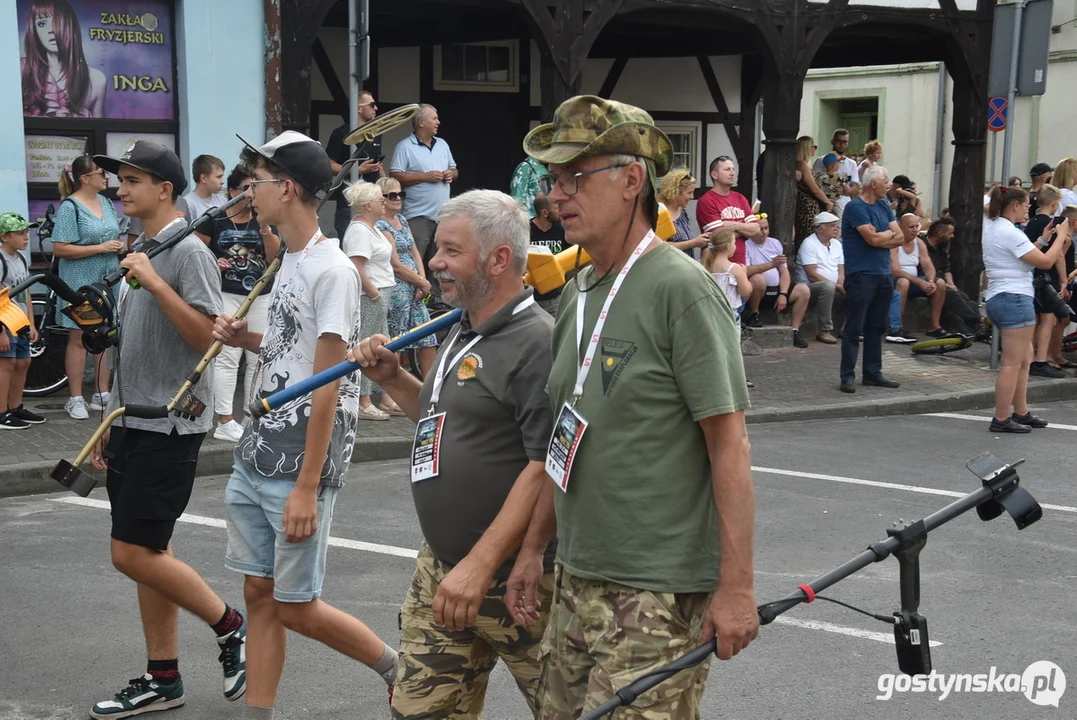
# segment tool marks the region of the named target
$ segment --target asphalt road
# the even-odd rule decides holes
[[[757,502],[756,564],[758,601],[776,600],[882,539],[892,520],[922,518],[980,484],[963,463],[986,450],[1006,460],[1027,459],[1019,470],[1022,482],[1046,508],[1041,522],[1019,532],[1005,516],[984,524],[972,512],[933,532],[922,555],[922,612],[928,619],[937,673],[1022,673],[1034,661],[1051,661],[1077,683],[1077,495],[1070,449],[1077,438],[1077,402],[1038,408],[1051,422],[1070,425],[1021,436],[991,436],[984,420],[919,416],[756,425],[750,427]],[[112,569],[108,556],[108,513],[99,490],[87,506],[71,493],[0,500],[0,720],[83,718],[91,703],[106,698],[143,670],[143,647],[133,586]],[[1056,708],[1035,705],[1019,692],[967,693],[895,692],[889,700],[878,700],[881,674],[898,672],[889,625],[822,601],[797,607],[761,631],[758,641],[732,661],[712,664],[703,718],[1036,718],[1077,717],[1077,689],[1069,688]],[[332,536],[346,540],[331,548],[323,599],[363,619],[390,644],[397,640],[396,616],[414,565],[408,554],[420,544],[403,460],[356,466],[337,506]],[[292,635],[278,706],[282,718],[386,718],[384,685],[373,673],[310,641]],[[178,526],[175,547],[230,603],[241,604],[241,578],[223,569],[222,497],[225,477],[203,479],[188,510],[195,521]],[[223,701],[213,635],[199,621],[181,618],[181,662],[188,702],[167,717],[213,720],[241,717],[241,708]],[[899,608],[897,562],[875,563],[825,594],[884,615]],[[507,673],[498,668],[491,682],[484,718],[526,719],[526,709]]]

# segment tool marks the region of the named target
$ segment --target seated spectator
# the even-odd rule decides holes
[[[779,314],[790,308],[794,317],[803,317],[809,298],[809,289],[803,285],[794,286],[790,294],[791,279],[782,245],[778,239],[769,236],[769,222],[763,217],[759,222],[763,232],[763,238],[750,238],[745,246],[747,262],[747,274],[752,288],[744,324],[750,327],[762,327],[759,309],[775,309]],[[793,335],[794,347],[807,348],[807,343],[799,334],[799,323],[795,323]]]
[[[833,203],[834,213],[838,215],[840,220],[839,200],[844,196],[844,189],[849,180],[849,175],[840,172],[841,161],[835,153],[827,153],[823,158],[824,172],[815,175],[816,183],[827,199]]]
[[[800,304],[793,310],[792,325],[795,333],[799,336],[799,328],[809,305],[816,304],[819,326],[818,341],[828,344],[836,344],[837,340],[833,334],[832,310],[836,294],[844,295],[844,257],[842,243],[837,240],[841,234],[838,216],[824,211],[815,217],[815,232],[801,241],[797,258],[797,288],[807,288],[810,302]]]
[[[931,326],[927,334],[934,338],[944,337],[948,334],[938,323],[945,300],[945,282],[938,279],[925,242],[919,238],[920,220],[915,214],[908,213],[900,217],[899,225],[904,236],[904,244],[890,250],[892,271],[896,281],[891,301],[889,320],[890,330],[885,340],[892,343],[914,343],[918,340],[903,329],[902,316],[908,296],[927,296],[931,304]],[[919,272],[922,267],[923,275]]]
[[[936,278],[943,281],[946,287],[946,298],[942,310],[946,315],[947,327],[954,328],[964,334],[972,334],[982,329],[983,323],[978,309],[970,300],[967,295],[956,286],[951,270],[950,243],[954,235],[955,224],[952,218],[944,215],[930,224],[927,233],[925,241],[930,259],[935,268]],[[933,325],[941,325],[941,318],[933,315],[931,321]]]

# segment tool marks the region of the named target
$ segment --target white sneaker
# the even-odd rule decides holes
[[[244,427],[234,420],[232,420],[226,423],[219,424],[215,430],[213,436],[216,439],[228,441],[233,443],[238,442],[242,435]]]
[[[70,398],[65,405],[65,410],[72,419],[79,420],[89,419],[89,416],[84,398],[80,396]]]
[[[109,402],[110,396],[110,392],[106,392],[102,393],[93,393],[89,406],[89,409],[95,411],[101,411],[106,410]]]

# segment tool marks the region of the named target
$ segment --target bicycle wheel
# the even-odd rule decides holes
[[[48,396],[67,385],[65,362],[67,339],[68,334],[66,330],[52,324],[48,298],[34,295],[32,299],[35,321],[38,331],[38,342],[31,344],[31,362],[27,375],[24,394],[29,397],[39,397]]]
[[[972,346],[973,342],[971,338],[964,336],[951,336],[953,337],[935,338],[918,342],[912,345],[911,349],[914,354],[944,354],[965,349]]]

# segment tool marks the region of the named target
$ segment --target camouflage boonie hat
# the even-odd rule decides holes
[[[642,157],[646,160],[652,186],[657,188],[657,179],[669,172],[673,159],[673,149],[670,140],[655,124],[651,116],[643,110],[631,105],[587,95],[574,97],[563,102],[556,111],[553,122],[536,127],[528,133],[523,142],[523,149],[527,155],[545,164],[564,164],[579,158],[601,155],[626,154]]]
[[[31,228],[39,227],[39,223],[30,223],[22,216],[15,212],[0,213],[0,234],[5,234],[13,232],[17,232]]]

